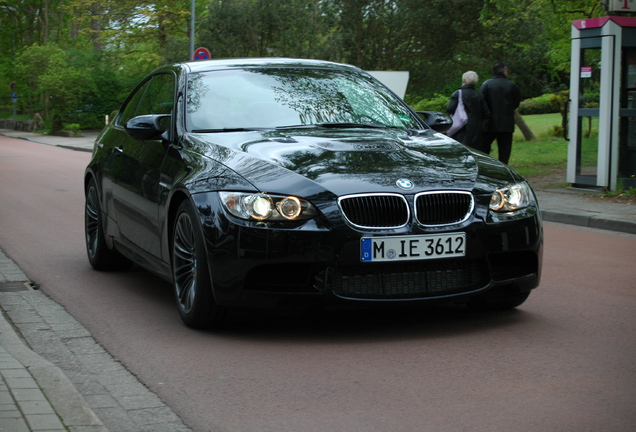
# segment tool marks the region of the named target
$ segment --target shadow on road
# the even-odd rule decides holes
[[[494,328],[498,329],[523,325],[535,319],[532,313],[523,310],[523,306],[514,310],[502,312],[481,312],[472,310],[464,305],[446,304],[422,305],[379,306],[368,308],[335,308],[323,310],[274,312],[275,311],[237,311],[232,322],[223,329],[210,331],[213,335],[244,339],[287,341],[349,343],[353,341],[379,342],[385,340],[395,340],[431,338],[443,338],[487,331]]]
[[[430,303],[357,304],[326,307],[295,307],[289,306],[278,309],[232,309],[228,322],[223,327],[203,331],[189,330],[194,338],[225,338],[244,341],[301,342],[329,343],[374,342],[393,340],[432,338],[445,338],[489,331],[493,329],[509,329],[519,326],[526,326],[538,317],[530,311],[532,295],[527,303],[514,310],[502,312],[487,312],[475,311],[462,304]],[[134,265],[129,271],[109,273],[104,277],[102,290],[110,290],[120,299],[126,298],[130,306],[143,304],[147,315],[145,319],[154,322],[166,321],[168,314],[172,324],[184,326],[178,318],[177,309],[170,284]],[[182,327],[178,332],[184,335]]]

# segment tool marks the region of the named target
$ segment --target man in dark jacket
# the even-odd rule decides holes
[[[494,77],[483,84],[480,90],[490,110],[491,115],[489,120],[486,125],[481,148],[482,152],[490,154],[492,142],[496,139],[497,141],[499,160],[507,165],[510,157],[514,128],[514,113],[520,103],[520,92],[517,84],[508,79],[508,67],[503,63],[496,63],[493,69]]]
[[[480,150],[482,142],[484,120],[490,117],[489,109],[480,93],[475,90],[478,79],[477,73],[473,71],[468,71],[462,75],[462,85],[459,90],[452,94],[446,109],[449,114],[453,115],[458,107],[459,92],[461,92],[462,99],[467,115],[467,124],[457,132],[452,137],[463,144],[471,147]]]

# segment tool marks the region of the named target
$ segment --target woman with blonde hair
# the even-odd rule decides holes
[[[482,137],[484,121],[490,117],[490,111],[482,95],[475,89],[478,82],[478,74],[473,71],[467,71],[462,76],[462,86],[456,91],[452,95],[446,109],[449,114],[453,115],[458,107],[460,95],[468,118],[466,125],[453,135],[454,139],[477,150],[481,150]]]

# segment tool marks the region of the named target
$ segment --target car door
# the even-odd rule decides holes
[[[117,120],[120,131],[120,136],[113,151],[115,155],[112,173],[112,202],[118,229],[118,239],[120,243],[142,256],[148,253],[155,257],[160,257],[160,228],[158,218],[158,209],[160,198],[159,186],[161,167],[169,145],[161,139],[151,140],[137,140],[125,133],[124,128],[127,122],[133,118],[141,115],[158,114],[171,115],[162,120],[162,125],[170,136],[173,122],[171,116],[174,110],[175,78],[172,73],[162,73],[153,76],[144,83],[131,97]]]

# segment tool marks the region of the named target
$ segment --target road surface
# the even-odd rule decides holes
[[[546,223],[543,283],[518,310],[495,314],[476,313],[455,305],[410,309],[386,310],[332,311],[313,315],[267,314],[241,316],[233,327],[220,331],[193,331],[183,326],[173,303],[171,289],[167,283],[136,267],[124,273],[101,273],[91,269],[85,255],[83,235],[83,171],[91,154],[0,137],[0,246],[46,294],[66,308],[115,357],[167,403],[194,431],[454,431],[634,431],[636,427],[636,237]]]

